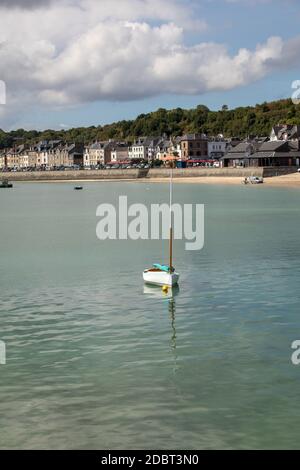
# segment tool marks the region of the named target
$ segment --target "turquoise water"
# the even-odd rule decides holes
[[[175,241],[175,264],[181,275],[180,289],[171,300],[158,289],[145,289],[141,280],[141,271],[152,262],[166,262],[167,245],[160,241],[99,241],[96,237],[96,207],[103,202],[117,203],[119,193],[128,196],[129,202],[158,203],[167,199],[168,186],[163,184],[111,183],[85,183],[83,192],[74,192],[72,183],[52,184],[16,184],[13,190],[3,190],[0,194],[0,323],[0,339],[6,342],[8,364],[0,366],[0,448],[113,449],[298,448],[300,373],[300,368],[291,364],[291,342],[300,338],[300,243],[300,190],[286,188],[192,185],[179,184],[175,188],[175,202],[205,203],[205,248],[198,252],[185,251],[183,241]]]

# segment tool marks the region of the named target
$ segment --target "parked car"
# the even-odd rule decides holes
[[[263,177],[251,176],[247,177],[243,180],[244,185],[245,184],[262,184],[264,182]]]

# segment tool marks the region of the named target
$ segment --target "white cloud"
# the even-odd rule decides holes
[[[205,30],[205,22],[194,18],[191,8],[187,9],[185,3],[171,0],[70,0],[54,1],[46,8],[18,9],[7,8],[1,9],[0,48],[0,78],[7,83],[8,101],[6,108],[6,119],[20,109],[31,107],[36,104],[54,107],[90,102],[102,99],[113,100],[130,100],[167,93],[182,94],[198,94],[213,90],[227,90],[258,80],[279,67],[299,63],[299,37],[286,44],[278,37],[269,38],[265,43],[253,50],[241,49],[234,55],[230,55],[224,44],[203,43],[192,46],[185,46],[184,30],[194,28]]]

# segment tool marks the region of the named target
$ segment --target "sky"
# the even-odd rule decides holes
[[[231,109],[292,96],[292,82],[300,79],[300,0],[0,0],[0,128],[7,130],[22,128],[27,129],[57,129],[104,124],[123,119],[134,119],[137,115],[161,108],[191,108],[203,103],[214,111],[227,104]]]

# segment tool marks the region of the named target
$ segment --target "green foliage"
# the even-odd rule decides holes
[[[187,110],[180,108],[169,110],[161,108],[154,112],[140,115],[134,120],[117,122],[109,125],[85,127],[59,131],[47,130],[40,132],[32,130],[28,131],[21,129],[9,132],[0,131],[0,148],[10,147],[21,143],[32,144],[40,140],[63,140],[67,142],[81,142],[88,144],[97,141],[112,139],[126,140],[132,142],[136,137],[145,136],[174,136],[186,133],[204,133],[211,136],[222,134],[226,137],[239,137],[243,138],[249,135],[268,136],[272,126],[279,123],[300,125],[300,106],[294,105],[290,99],[258,104],[253,107],[240,107],[231,110],[224,104],[220,111],[210,111],[205,105],[199,105],[194,109]]]

